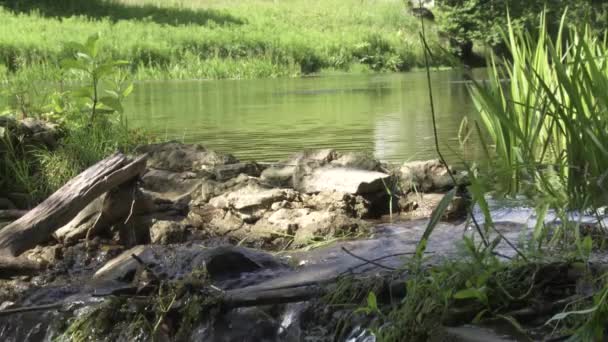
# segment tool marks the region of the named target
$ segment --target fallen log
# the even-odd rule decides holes
[[[14,257],[35,246],[48,240],[51,235],[59,228],[67,224],[83,209],[93,200],[108,191],[141,175],[145,168],[145,155],[132,160],[120,153],[116,153],[92,166],[67,183],[42,203],[17,220],[0,230],[0,268],[2,264],[2,260]]]

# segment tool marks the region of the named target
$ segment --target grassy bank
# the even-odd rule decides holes
[[[349,71],[353,68],[383,71],[403,71],[423,65],[423,56],[418,36],[419,20],[408,14],[401,0],[374,1],[348,0],[230,1],[222,0],[200,1],[169,1],[127,0],[111,2],[105,1],[63,1],[59,4],[55,1],[8,1],[0,1],[0,69],[0,74],[15,73],[28,69],[40,74],[53,73],[58,62],[64,55],[64,43],[74,40],[81,41],[93,33],[100,32],[103,38],[101,52],[114,58],[132,61],[132,71],[137,79],[194,79],[249,78],[291,76],[313,73],[328,69]],[[439,41],[437,33],[432,29],[428,35],[432,48],[436,50],[434,63],[447,65],[448,61],[438,47]]]

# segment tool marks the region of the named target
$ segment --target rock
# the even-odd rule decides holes
[[[331,161],[330,164],[333,166],[356,169],[372,171],[383,171],[381,163],[370,155],[366,153],[354,152],[349,152],[340,155],[337,159]]]
[[[261,180],[271,186],[276,187],[289,187],[293,188],[293,179],[296,168],[296,166],[290,165],[281,167],[277,166],[270,167],[264,170],[261,174]]]
[[[432,212],[437,206],[444,196],[446,194],[434,193],[411,193],[400,199],[399,205],[402,211],[402,215],[411,219],[426,218],[431,216]],[[464,217],[467,212],[467,201],[462,197],[456,195],[444,213],[444,218],[449,219],[456,219]]]
[[[143,146],[137,149],[136,153],[148,153],[147,166],[151,168],[175,172],[184,172],[188,171],[198,173],[206,171],[210,172],[213,167],[219,165],[224,165],[237,163],[238,161],[235,157],[229,154],[223,154],[207,149],[200,145],[183,144],[176,142],[168,142],[166,143],[154,144]]]
[[[223,182],[236,177],[242,174],[254,177],[259,177],[262,171],[262,167],[258,164],[254,162],[249,162],[245,163],[239,163],[223,165],[216,166],[214,170],[216,181]]]
[[[25,252],[23,255],[26,258],[30,260],[41,264],[42,265],[56,265],[57,261],[61,258],[61,246],[56,245],[54,246],[37,246],[34,248]]]
[[[270,269],[284,267],[284,265],[270,254],[242,247],[226,246],[211,248],[206,248],[200,245],[187,245],[171,246],[149,245],[147,246],[137,246],[126,251],[108,262],[93,275],[92,285],[96,287],[119,282],[127,283],[133,280],[140,265],[131,255],[136,255],[158,275],[162,275],[169,279],[181,279],[194,271],[206,269],[212,280],[231,278],[238,278],[243,273],[266,268]]]
[[[290,156],[286,161],[281,164],[269,167],[262,172],[261,177],[262,181],[273,187],[278,187],[295,188],[301,175],[305,174],[316,168],[327,164],[334,160],[338,157],[338,153],[332,149],[323,149],[319,150],[307,150]]]
[[[390,183],[390,175],[381,172],[361,170],[339,167],[324,167],[314,170],[311,174],[303,176],[299,182],[298,190],[307,193],[312,193],[324,191],[334,191],[352,194],[364,194],[384,191],[384,184]]]
[[[156,244],[168,244],[185,242],[186,238],[186,228],[184,224],[179,222],[173,221],[161,220],[153,223],[150,229],[150,239],[151,243]]]
[[[260,238],[267,239],[275,236],[282,237],[287,237],[294,236],[296,232],[300,227],[299,219],[310,214],[312,210],[307,208],[291,209],[281,208],[274,212],[270,213],[263,219],[256,222],[256,223],[251,229],[252,234],[254,234],[256,238]]]
[[[16,207],[9,199],[0,197],[0,209],[10,210],[11,209],[16,209]]]
[[[203,181],[195,194],[193,194],[191,205],[199,206],[208,203],[211,198],[219,196],[225,193],[234,191],[243,187],[260,185],[259,179],[251,177],[245,174],[239,174],[241,175],[224,182],[219,182],[207,179]]]
[[[333,211],[345,213],[349,216],[359,218],[364,218],[368,216],[370,204],[366,199],[361,196],[335,191],[325,191],[309,196],[303,197],[304,206],[318,210]]]
[[[57,124],[29,117],[18,121],[7,116],[0,118],[0,127],[4,127],[16,136],[19,136],[19,143],[23,145],[30,145],[45,146],[51,149],[55,148],[61,135]]]
[[[274,212],[268,213],[251,227],[250,232],[256,239],[288,238],[293,237],[294,246],[298,247],[307,245],[318,239],[328,240],[335,237],[344,236],[367,228],[367,224],[363,221],[350,217],[343,213],[327,211],[315,211],[308,208],[304,208],[288,209],[284,208]]]
[[[307,215],[301,217],[297,220],[298,228],[294,237],[294,246],[305,246],[318,239],[328,240],[335,237],[346,236],[363,230],[367,228],[367,224],[363,221],[352,218],[340,213],[332,212],[312,212]]]
[[[208,203],[218,209],[233,210],[245,221],[250,222],[257,220],[263,215],[264,211],[270,208],[273,203],[280,202],[285,200],[290,201],[297,199],[297,193],[290,189],[272,189],[264,188],[258,185],[247,185],[247,186],[231,192],[212,198]]]
[[[187,203],[190,201],[192,193],[200,187],[203,182],[202,178],[198,178],[193,172],[172,172],[164,170],[150,169],[142,176],[142,183],[143,187],[148,193],[154,193],[150,196],[160,199],[172,202],[183,202]]]
[[[399,170],[399,175],[401,188],[405,191],[414,190],[420,192],[426,192],[446,190],[454,186],[447,169],[439,160],[431,160],[427,161],[416,161],[404,163]]]

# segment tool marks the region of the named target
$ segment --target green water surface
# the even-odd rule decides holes
[[[333,148],[344,151],[367,151],[382,160],[397,161],[434,158],[433,133],[425,71],[399,74],[381,74],[347,75],[299,78],[248,80],[146,82],[137,84],[135,92],[127,100],[126,111],[130,125],[145,128],[164,139],[173,139],[186,142],[195,142],[219,151],[231,153],[244,160],[275,161],[306,148]],[[463,151],[458,144],[457,135],[462,118],[475,112],[465,85],[463,71],[437,71],[432,73],[432,80],[438,124],[439,137],[446,154],[455,163],[461,154],[468,158],[472,151]]]

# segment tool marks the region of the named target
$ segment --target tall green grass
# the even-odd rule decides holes
[[[553,201],[552,205],[564,205],[572,209],[582,209],[602,205],[607,202],[606,190],[608,183],[608,90],[608,46],[605,39],[598,39],[585,28],[566,27],[563,20],[557,37],[549,37],[543,16],[537,32],[532,34],[516,30],[510,22],[505,38],[511,57],[499,60],[491,59],[490,80],[488,84],[477,83],[472,89],[473,97],[493,147],[489,152],[495,178],[505,194],[513,195],[523,192],[537,197],[542,196]]]
[[[319,72],[326,69],[347,71],[357,65],[365,65],[369,70],[386,71],[402,71],[424,65],[422,49],[417,40],[416,19],[404,11],[400,0],[372,1],[348,0],[228,1],[224,0],[163,2],[157,1],[20,1],[6,0],[0,4],[0,68],[14,74],[30,68],[52,67],[64,56],[63,45],[68,41],[82,41],[94,33],[100,32],[104,43],[99,50],[115,59],[133,61],[132,72],[138,79],[247,78],[290,76]],[[428,35],[439,64],[447,65],[449,61],[440,48],[441,43],[437,31],[431,30]]]

